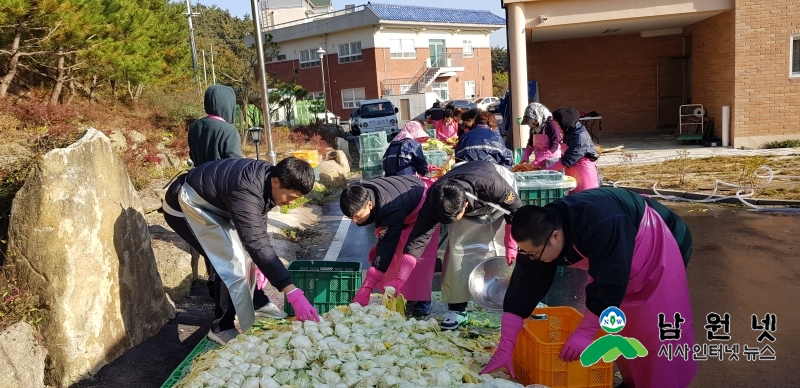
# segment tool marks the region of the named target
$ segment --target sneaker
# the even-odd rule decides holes
[[[255,314],[257,318],[267,318],[282,319],[287,318],[288,314],[283,311],[277,307],[274,303],[271,302],[266,305],[260,308],[255,310]]]
[[[431,302],[429,301],[418,301],[414,303],[411,315],[415,317],[424,317],[430,314]]]
[[[217,332],[213,332],[213,329],[208,332],[208,338],[222,345],[226,345],[230,341],[234,339],[239,335],[239,331],[235,328]]]
[[[450,310],[447,314],[442,322],[441,321],[440,328],[442,330],[455,330],[462,324],[466,323],[468,316],[466,312],[461,312]]]

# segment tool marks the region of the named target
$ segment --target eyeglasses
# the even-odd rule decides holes
[[[525,254],[530,258],[533,260],[541,260],[541,258],[546,248],[549,244],[549,241],[555,231],[555,229],[549,233],[544,245],[539,255],[535,256],[532,255],[528,253],[523,250],[518,250],[521,252]]]

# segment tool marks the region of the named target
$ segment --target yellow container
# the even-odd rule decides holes
[[[319,152],[315,150],[301,150],[299,151],[293,151],[291,155],[294,157],[307,161],[311,166],[313,168],[318,167],[319,163]]]

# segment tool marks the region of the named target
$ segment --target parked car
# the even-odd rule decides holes
[[[452,100],[454,101],[450,101],[443,107],[446,109],[452,109],[461,108],[467,110],[475,108],[477,108],[476,104],[470,101],[466,100]]]
[[[499,103],[500,99],[497,97],[481,97],[473,100],[473,101],[477,106],[479,109],[483,110],[487,110],[489,105],[495,103],[495,102]]]
[[[350,118],[350,130],[351,134],[356,135],[380,131],[384,131],[388,134],[395,134],[399,132],[397,116],[398,108],[394,107],[389,99],[375,99],[362,101],[357,109],[352,112]]]
[[[499,109],[500,101],[489,104],[486,109],[486,110],[491,113],[499,114],[503,113],[498,110]]]

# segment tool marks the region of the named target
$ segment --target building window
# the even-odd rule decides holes
[[[472,58],[474,55],[473,48],[471,40],[464,40],[463,43],[463,57],[466,58]]]
[[[472,99],[476,97],[475,92],[475,81],[465,81],[465,98],[470,99]]]
[[[390,45],[390,58],[403,58],[412,59],[416,58],[416,51],[414,41],[413,39],[389,39]]]
[[[792,39],[790,51],[791,57],[791,77],[800,77],[800,35],[793,35]]]
[[[305,100],[314,100],[321,99],[324,97],[324,93],[320,91],[316,91],[318,92],[310,92],[302,99]]]
[[[338,61],[340,64],[354,62],[362,60],[362,56],[361,41],[344,44],[338,46],[339,53],[338,54]]]
[[[447,81],[443,83],[433,83],[432,86],[432,90],[437,96],[440,100],[448,100],[450,99],[449,94],[449,90]]]
[[[399,86],[399,90],[400,94],[406,94],[411,90],[412,86],[413,85],[407,84],[402,84]]]
[[[311,49],[307,50],[300,50],[300,69],[313,67],[320,66],[321,62],[316,53],[317,49]]]
[[[277,60],[280,61],[286,60],[287,58],[286,54],[278,54],[277,56]]]
[[[365,88],[355,88],[353,89],[344,89],[341,91],[342,95],[343,109],[352,109],[357,108],[359,103],[365,100]]]

